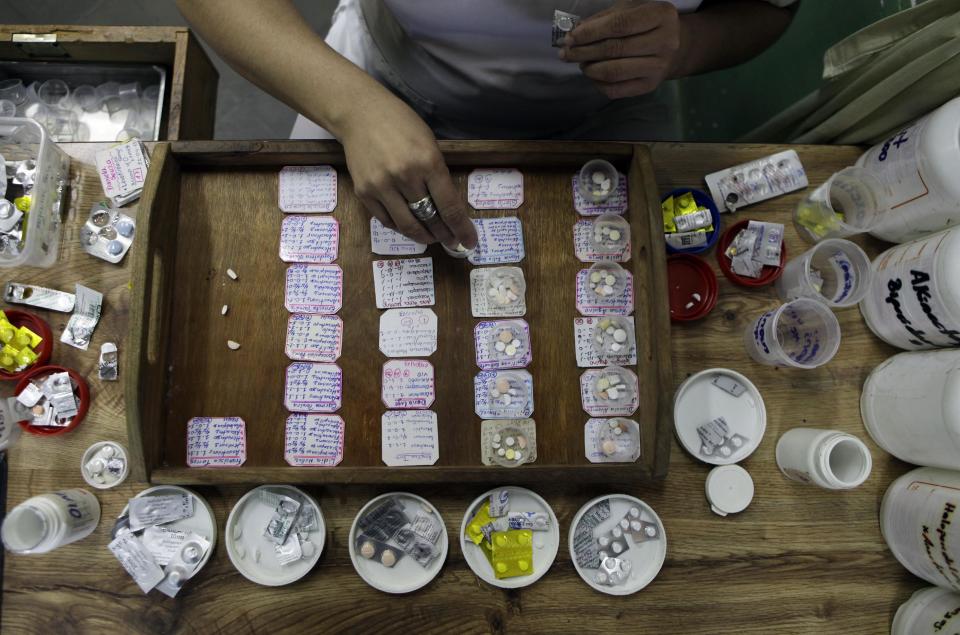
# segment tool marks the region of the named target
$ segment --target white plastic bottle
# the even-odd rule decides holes
[[[67,544],[83,539],[93,532],[100,520],[100,505],[95,496],[84,489],[71,489],[35,496],[18,505],[7,514],[0,530],[4,546],[11,552],[23,554],[45,553]]]
[[[960,228],[954,228],[914,241],[893,247],[878,256],[872,263],[873,278],[870,289],[860,304],[861,312],[868,326],[877,336],[893,346],[906,350],[915,350],[960,346],[960,247]]]
[[[776,447],[776,461],[782,473],[792,480],[813,484],[826,489],[852,489],[862,484],[869,476],[872,466],[872,458],[866,445],[855,436],[839,431],[799,427],[791,430],[781,436]]]
[[[859,158],[856,165],[866,169],[890,188],[892,196],[886,218],[871,230],[871,235],[893,242],[904,242],[944,229],[960,222],[960,148],[960,98],[955,98],[869,150]]]
[[[936,587],[927,587],[916,592],[899,607],[893,619],[891,627],[891,635],[932,635],[952,633],[960,631],[960,594]]]
[[[890,358],[875,368],[865,382],[861,396],[861,414],[865,428],[876,443],[889,453],[901,460],[918,465],[951,469],[960,469],[960,349],[900,353]]]

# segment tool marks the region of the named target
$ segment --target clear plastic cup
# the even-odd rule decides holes
[[[627,273],[625,269],[615,262],[609,261],[600,261],[591,266],[588,271],[587,282],[588,288],[592,294],[601,300],[612,297],[618,297],[624,292],[627,282]]]
[[[130,101],[134,101],[140,99],[140,84],[137,82],[130,82],[132,83],[119,84],[117,88],[118,97]]]
[[[815,242],[828,238],[839,238],[868,232],[878,224],[888,210],[890,197],[888,189],[880,180],[862,168],[848,167],[834,174],[800,202],[795,210],[793,220],[798,233],[809,242]]]
[[[100,110],[101,106],[100,100],[97,95],[96,88],[91,85],[86,84],[75,87],[72,96],[72,102],[85,112],[96,112]]]
[[[622,216],[615,214],[603,214],[595,218],[592,225],[593,231],[591,241],[592,251],[599,257],[619,257],[630,243],[630,225]]]
[[[17,78],[0,81],[0,99],[8,100],[12,102],[16,105],[22,104],[26,98],[26,90],[22,80]]]
[[[816,299],[833,308],[844,308],[853,306],[860,302],[869,290],[872,277],[871,261],[867,255],[858,245],[843,239],[826,239],[787,263],[780,278],[776,282],[777,292],[781,300],[787,301],[803,297]]]
[[[763,314],[744,331],[744,341],[747,351],[754,360],[765,365],[810,369],[824,365],[833,358],[839,347],[841,336],[839,322],[831,309],[821,302],[807,298],[799,298]]]
[[[98,85],[95,90],[96,90],[97,96],[101,103],[104,106],[106,101],[111,98],[115,98],[119,96],[119,83],[114,81],[109,81]]]
[[[619,174],[616,168],[610,162],[600,159],[593,159],[584,164],[578,175],[577,182],[578,190],[585,200],[594,203],[599,203],[604,201],[612,195],[617,190],[619,183]]]
[[[37,94],[40,100],[45,104],[52,107],[58,107],[70,96],[70,90],[67,84],[63,80],[54,78],[44,81],[37,90]]]
[[[145,99],[156,103],[159,99],[160,92],[160,88],[159,84],[154,84],[148,86],[144,88],[142,96]]]
[[[632,372],[625,368],[615,365],[610,365],[601,370],[594,378],[592,389],[594,395],[598,402],[609,406],[622,407],[631,403],[635,398],[637,393],[636,378]]]
[[[60,108],[49,107],[46,111],[46,115],[44,125],[55,140],[61,142],[67,142],[74,141],[79,126],[79,122],[77,113],[71,110]]]
[[[633,331],[634,327],[627,318],[620,316],[609,316],[597,319],[592,335],[593,346],[596,352],[613,363],[622,364],[626,363],[634,352],[636,345],[636,339]]]
[[[8,99],[0,99],[0,117],[12,117],[16,116],[16,104],[12,101]]]

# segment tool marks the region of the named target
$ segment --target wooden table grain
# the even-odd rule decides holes
[[[353,516],[368,499],[387,488],[366,486],[306,487],[320,500],[329,528],[327,547],[314,571],[289,587],[264,588],[247,581],[232,566],[221,541],[206,568],[173,601],[157,593],[143,595],[106,548],[113,519],[145,483],[131,482],[98,494],[104,518],[91,537],[43,556],[6,556],[3,584],[2,629],[10,633],[330,632],[503,633],[535,632],[758,633],[884,633],[898,605],[924,584],[901,568],[886,548],[877,525],[880,498],[891,481],[910,469],[870,442],[860,420],[858,395],[870,370],[895,352],[870,334],[856,308],[838,313],[844,336],[838,355],[828,366],[813,371],[774,369],[751,362],[742,347],[740,334],[754,315],[778,304],[772,289],[744,290],[725,281],[711,253],[704,258],[718,274],[721,295],[716,309],[702,322],[672,328],[675,383],[702,369],[721,365],[742,372],[756,383],[766,400],[768,427],[760,448],[743,463],[756,481],[756,497],[744,513],[723,519],[711,513],[702,491],[709,467],[689,457],[674,440],[668,478],[656,486],[554,484],[536,489],[552,504],[560,520],[563,544],[553,568],[531,588],[505,592],[480,583],[464,562],[456,537],[464,509],[484,486],[454,484],[410,488],[435,503],[446,521],[452,544],[447,562],[435,582],[407,597],[391,597],[367,587],[352,569],[345,542]],[[648,588],[630,597],[609,597],[590,590],[577,576],[565,547],[569,521],[580,506],[595,495],[623,491],[652,504],[665,524],[669,552],[662,572]],[[60,488],[84,486],[78,467],[83,450],[96,440],[126,441],[121,385],[95,379],[97,353],[58,346],[55,360],[91,377],[93,404],[85,422],[72,434],[51,438],[25,437],[9,453],[8,508],[33,495]],[[70,206],[60,264],[56,269],[8,272],[15,280],[69,289],[78,281],[105,293],[104,312],[94,340],[123,342],[130,298],[129,259],[118,267],[80,253],[76,237],[91,203],[102,196],[91,158],[96,144],[66,146],[74,158]],[[863,486],[851,492],[830,492],[785,480],[775,467],[774,447],[779,434],[800,425],[840,429],[862,437],[873,451],[874,471]],[[785,148],[778,146],[655,144],[653,150],[659,188],[701,185],[704,174]],[[857,159],[857,148],[801,146],[796,148],[813,184]],[[735,216],[785,222],[791,255],[805,249],[788,219],[801,194],[795,193],[745,209]],[[230,509],[246,487],[198,487],[214,509],[221,533]],[[66,315],[47,314],[56,335],[65,327]],[[879,241],[858,239],[873,256],[884,247]]]

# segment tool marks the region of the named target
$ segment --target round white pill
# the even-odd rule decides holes
[[[593,272],[590,276],[590,281],[594,283],[599,283],[603,277],[599,272]]]
[[[513,339],[510,343],[510,345],[516,348],[518,348],[521,344],[520,340],[518,339]]]
[[[619,397],[619,393],[616,388],[610,387],[607,392],[609,398],[612,399],[616,399]]]
[[[517,350],[515,346],[511,345],[506,347],[505,347],[504,351],[507,355],[512,356],[516,354]]]
[[[495,433],[493,436],[493,440],[495,443],[499,443],[501,440],[501,436],[499,433]]]
[[[618,343],[623,343],[627,338],[627,332],[623,329],[616,329],[613,333],[613,339]]]
[[[515,443],[515,438],[511,436],[507,436],[505,442],[508,447],[512,447]]]
[[[614,275],[608,274],[607,274],[604,279],[605,284],[608,285],[612,285],[616,282],[616,278]]]
[[[610,539],[606,536],[601,536],[598,540],[598,544],[602,547],[607,547],[610,543]]]
[[[622,552],[623,548],[622,544],[618,542],[614,542],[611,546],[612,550],[615,554],[618,554]]]
[[[495,345],[495,350],[499,352],[504,352],[506,349],[506,345],[502,342],[498,341]]]
[[[635,518],[639,518],[640,514],[640,511],[638,507],[631,507],[628,513],[631,517]]]
[[[609,238],[614,241],[616,241],[620,240],[621,236],[620,232],[617,230],[613,230],[609,232]]]
[[[599,185],[603,183],[606,179],[605,175],[600,171],[594,171],[591,176],[592,182]]]

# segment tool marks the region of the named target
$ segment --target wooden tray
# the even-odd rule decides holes
[[[385,408],[380,400],[380,373],[385,357],[378,349],[379,310],[375,307],[371,261],[384,257],[371,254],[368,217],[355,196],[340,145],[331,142],[176,142],[157,144],[141,204],[134,258],[133,289],[125,384],[130,447],[135,473],[156,483],[353,482],[387,483],[472,481],[632,481],[664,478],[670,453],[672,381],[665,257],[657,192],[647,147],[622,144],[547,142],[445,142],[440,144],[465,201],[468,171],[481,167],[518,167],[524,174],[525,202],[516,213],[522,220],[527,255],[521,264],[527,283],[527,320],[531,327],[535,408],[538,450],[537,462],[512,469],[480,464],[480,420],[473,412],[474,345],[467,262],[448,257],[435,245],[426,252],[434,259],[439,348],[430,358],[436,372],[440,460],[434,466],[390,468],[381,462],[380,421]],[[344,270],[344,342],[339,364],[343,370],[344,402],[339,414],[346,423],[344,459],[336,468],[288,467],[283,456],[286,411],[283,404],[287,312],[283,306],[285,264],[277,255],[282,214],[277,205],[278,173],[281,166],[332,164],[339,172],[337,217],[341,228],[338,265]],[[583,426],[589,417],[582,409],[573,340],[575,274],[585,266],[573,255],[572,228],[578,217],[572,205],[571,177],[581,164],[593,157],[607,158],[628,176],[633,258],[626,265],[634,274],[640,408],[633,418],[641,424],[642,456],[635,464],[591,464],[584,457]],[[247,424],[247,461],[241,468],[186,468],[186,421],[195,416],[241,416]],[[227,338],[243,343],[239,352],[226,349]],[[226,279],[226,268],[237,270],[239,282]],[[231,305],[227,320],[219,314],[222,304]],[[476,212],[477,216],[507,215],[503,212]]]

